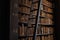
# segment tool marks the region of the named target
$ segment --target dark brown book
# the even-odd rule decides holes
[[[37,29],[37,34],[41,34],[41,28],[40,25]]]
[[[19,27],[18,32],[19,36],[25,36],[26,35],[26,31],[27,27],[26,27],[23,25]]]
[[[33,40],[33,37],[28,37],[28,40]]]
[[[44,4],[43,9],[44,11],[48,11],[48,6],[47,8]]]
[[[54,38],[52,34],[51,36],[51,40],[54,40]]]
[[[28,14],[30,13],[30,8],[24,7],[23,6],[19,8],[19,12],[25,13]]]
[[[34,28],[29,28],[28,31],[28,35],[31,36],[32,35],[33,37]]]
[[[33,0],[35,2],[40,0]]]
[[[49,30],[50,34],[53,34],[53,30],[54,31],[52,27],[49,27]]]
[[[35,24],[36,19],[31,19],[30,22],[31,24]]]
[[[48,36],[45,36],[45,40],[48,40]]]
[[[40,40],[40,36],[38,36],[37,35],[36,40]]]
[[[26,5],[30,7],[31,7],[31,4],[32,2],[28,0],[26,0]]]
[[[21,16],[19,18],[19,22],[25,22],[24,16],[26,15]]]
[[[48,34],[48,27],[45,27],[45,33]]]

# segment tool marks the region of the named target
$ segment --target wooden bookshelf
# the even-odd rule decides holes
[[[26,40],[27,39],[27,40],[33,40],[33,36],[34,36],[34,31],[36,31],[34,29],[36,24],[36,18],[37,18],[38,8],[39,5],[38,5],[39,0],[33,0],[33,3],[32,3],[32,0],[20,0],[18,1],[19,7],[18,9],[19,12],[18,13],[19,15],[18,15],[18,18],[19,18],[19,28],[18,28],[19,40]],[[40,15],[39,14],[40,18],[38,24],[39,25],[37,29],[37,32],[36,33],[37,36],[36,36],[36,40],[54,40],[54,38],[53,38],[54,29],[52,25],[53,25],[53,22],[52,19],[53,19],[53,7],[52,6],[54,5],[50,2],[46,0],[42,0],[41,9],[40,9]],[[33,7],[31,11],[31,4]],[[32,4],[33,4],[33,5]]]

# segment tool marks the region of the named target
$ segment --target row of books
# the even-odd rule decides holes
[[[23,5],[29,6],[30,8],[31,4],[31,1],[27,0],[18,0],[18,4]]]
[[[33,36],[34,31],[34,27],[30,28],[28,28],[25,26],[20,26],[18,32],[19,30],[19,35],[22,36],[26,36],[24,35],[28,34],[28,36]],[[37,34],[43,35],[48,34],[46,35],[51,34],[53,34],[53,30],[54,31],[52,27],[47,27],[43,26],[41,27],[39,26],[37,30]]]
[[[37,23],[42,24],[53,24],[53,21],[51,19],[47,18],[41,18],[41,20]],[[30,21],[28,21],[32,24],[35,24],[36,20],[37,19],[30,19]]]
[[[36,40],[54,40],[53,37],[53,35],[49,35],[47,36],[40,36],[42,37],[38,36],[37,35]],[[28,37],[27,40],[33,40],[33,37]],[[21,38],[23,39],[18,39],[21,40],[26,40],[26,38]]]
[[[19,14],[18,19],[19,17],[19,22],[28,22],[28,17],[30,16],[26,15],[23,15]]]
[[[54,5],[52,3],[46,0],[42,0],[42,4],[48,6],[48,7],[52,7]]]

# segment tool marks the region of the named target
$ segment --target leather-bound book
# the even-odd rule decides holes
[[[40,40],[40,36],[38,36],[37,35],[36,40]]]
[[[34,4],[33,3],[33,8],[36,9],[38,9],[38,2]]]

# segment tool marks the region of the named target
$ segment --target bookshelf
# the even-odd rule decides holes
[[[53,38],[54,34],[54,31],[53,22],[54,24],[53,19],[53,3],[51,1],[45,0],[18,0],[18,7],[19,5],[18,10],[18,20],[19,18],[18,22],[19,20],[18,25],[19,25],[18,30],[18,40],[54,40],[54,36]]]

